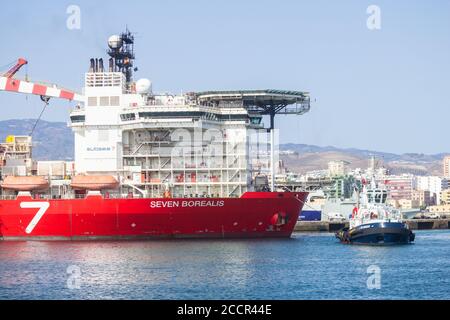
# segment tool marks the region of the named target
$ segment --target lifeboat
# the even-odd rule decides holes
[[[120,185],[115,177],[107,175],[103,175],[89,176],[79,175],[72,178],[71,186],[73,189],[90,190],[116,189]]]
[[[5,189],[17,191],[40,191],[48,189],[49,185],[48,181],[44,178],[39,176],[7,176],[1,185],[2,188]]]

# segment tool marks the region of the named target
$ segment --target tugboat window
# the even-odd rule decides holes
[[[377,192],[375,195],[375,203],[381,203],[381,194]]]

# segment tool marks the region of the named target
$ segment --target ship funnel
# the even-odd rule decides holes
[[[90,65],[89,72],[92,72],[90,73],[94,72],[95,68],[95,61],[92,57],[90,60]]]
[[[103,59],[101,57],[99,60],[99,72],[103,73],[104,71]]]
[[[110,58],[109,61],[109,72],[114,72],[114,62],[113,58]]]
[[[99,62],[97,57],[95,60],[95,65],[94,72],[97,73],[98,71],[98,64]]]

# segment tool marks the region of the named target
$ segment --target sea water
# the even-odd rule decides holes
[[[104,241],[74,242],[0,242],[0,299],[450,299],[450,230],[416,231],[415,244],[389,247],[355,246],[340,244],[331,233],[296,233],[289,239],[229,240]]]

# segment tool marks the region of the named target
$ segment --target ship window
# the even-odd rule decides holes
[[[109,103],[109,97],[100,97],[100,101],[99,105],[102,106],[107,106],[111,105]]]
[[[120,104],[120,100],[119,96],[111,96],[110,99],[110,105],[113,106],[119,106]]]
[[[251,117],[250,120],[252,124],[259,125],[261,123],[262,119],[263,118],[257,117]]]
[[[381,194],[379,193],[375,193],[375,203],[381,203]]]
[[[134,113],[129,113],[127,114],[121,114],[120,116],[122,121],[131,121],[136,119],[134,118],[136,118]]]
[[[85,116],[83,115],[78,115],[76,116],[71,116],[70,118],[72,122],[72,123],[83,122],[85,121]]]
[[[88,97],[88,105],[91,106],[97,106],[97,97]]]

